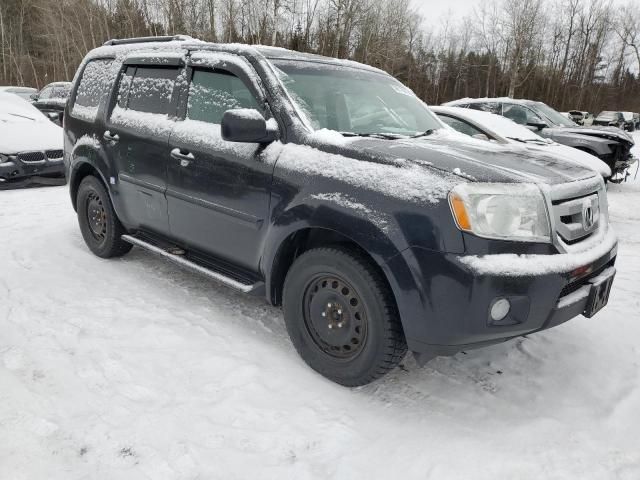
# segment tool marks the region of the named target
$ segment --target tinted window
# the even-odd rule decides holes
[[[480,134],[484,134],[485,133],[464,121],[449,116],[443,115],[438,115],[443,122],[459,132],[467,135],[472,136]]]
[[[112,60],[95,60],[88,63],[84,70],[76,93],[75,104],[87,107],[97,107],[106,91],[106,87],[112,82],[112,75],[111,70]]]
[[[505,103],[503,106],[503,115],[518,124],[525,125],[530,122],[535,123],[539,123],[542,121],[534,112],[527,108],[520,105],[513,104],[509,104]]]
[[[501,108],[501,104],[496,102],[488,102],[484,103],[480,102],[473,102],[469,104],[469,108],[476,110],[484,111],[500,115],[502,114]]]
[[[178,72],[178,68],[137,67],[129,85],[126,108],[142,112],[162,114],[167,114],[173,89]],[[123,78],[122,86],[127,79]]]
[[[261,109],[250,91],[242,81],[234,75],[220,70],[211,71],[203,70],[194,70],[190,88],[187,109],[187,118],[217,124],[221,123],[223,114],[228,110],[236,108],[246,108]]]

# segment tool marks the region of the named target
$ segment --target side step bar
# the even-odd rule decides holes
[[[185,258],[181,255],[172,254],[164,249],[131,235],[122,235],[122,240],[144,249],[148,251],[159,255],[171,261],[176,264],[193,271],[201,274],[235,290],[245,293],[252,293],[259,290],[263,287],[263,282],[258,282],[254,284],[247,284],[240,282],[225,275],[191,261]]]

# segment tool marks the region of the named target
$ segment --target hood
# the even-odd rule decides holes
[[[63,129],[56,125],[40,114],[40,118],[33,119],[17,117],[8,114],[0,113],[0,153],[7,154],[13,154],[28,151],[34,151],[54,149],[63,149]]]
[[[556,155],[508,145],[500,145],[481,140],[474,139],[452,132],[438,131],[431,136],[414,139],[387,140],[372,138],[359,138],[348,143],[348,148],[365,152],[370,156],[394,162],[403,161],[413,162],[431,168],[457,175],[465,179],[485,182],[519,182],[549,184],[560,184],[590,178],[595,175],[594,171],[583,167],[576,163],[566,161]]]
[[[587,126],[577,126],[573,127],[562,127],[550,128],[558,133],[567,134],[583,135],[593,137],[597,137],[611,140],[624,141],[634,145],[634,140],[629,134],[616,127],[602,126],[593,127]]]
[[[525,147],[531,150],[540,151],[550,154],[567,161],[576,163],[582,166],[596,171],[605,178],[610,177],[612,173],[610,167],[604,162],[597,157],[588,153],[572,147],[555,143],[544,145],[540,145],[530,144]]]

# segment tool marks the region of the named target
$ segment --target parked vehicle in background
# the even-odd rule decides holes
[[[44,113],[49,119],[58,125],[62,125],[65,106],[71,89],[71,82],[55,82],[47,85],[39,92],[31,97],[34,101],[34,106]]]
[[[614,127],[625,131],[625,120],[622,112],[608,111],[601,111],[595,118],[593,124],[595,126],[605,126]]]
[[[635,131],[635,121],[633,112],[621,112],[623,116],[624,122],[624,129],[631,132]]]
[[[12,93],[16,95],[25,100],[29,101],[31,97],[34,93],[37,93],[37,89],[29,87],[9,86],[0,86],[0,92]]]
[[[573,164],[577,163],[587,168],[593,169],[607,179],[611,176],[611,170],[607,164],[595,156],[580,150],[543,138],[525,127],[506,118],[492,113],[466,108],[438,106],[440,107],[430,107],[444,123],[460,132],[478,139],[482,139],[495,142],[502,145],[508,145],[517,150],[522,149],[540,153],[541,157],[535,161],[540,162],[547,161],[547,155],[555,159],[558,158]]]
[[[634,145],[634,140],[629,134],[617,128],[608,126],[579,126],[542,102],[506,98],[497,98],[462,99],[444,104],[446,106],[454,106],[481,110],[502,115],[534,131],[544,138],[549,138],[559,143],[582,150],[596,156],[606,163],[612,170],[610,181],[618,183],[624,181],[629,174],[630,168],[637,160],[631,153],[631,149]]]
[[[517,160],[501,146],[469,139],[444,126],[421,100],[392,76],[366,65],[277,48],[208,43],[177,37],[112,41],[89,53],[79,68],[65,117],[65,158],[71,198],[85,243],[92,252],[103,258],[124,255],[134,244],[245,293],[265,296],[273,305],[282,305],[288,334],[301,356],[316,371],[341,384],[351,386],[367,384],[397,366],[408,348],[420,361],[550,328],[581,314],[592,316],[606,305],[615,271],[617,240],[608,223],[604,182],[597,172],[550,158],[539,164],[539,155],[523,150]]]
[[[633,114],[635,130],[640,129],[640,113],[635,112]]]
[[[22,180],[28,177],[36,176],[49,177],[64,177],[62,129],[48,120],[42,113],[26,101],[11,93],[0,92],[0,184]]]
[[[571,110],[567,113],[569,113],[570,117],[576,124],[581,125],[591,125],[593,122],[593,115],[586,111]]]

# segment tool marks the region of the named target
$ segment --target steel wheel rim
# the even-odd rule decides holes
[[[303,314],[305,326],[316,347],[323,353],[340,360],[351,360],[360,354],[366,341],[367,335],[367,317],[363,302],[359,293],[346,281],[336,274],[321,274],[308,281],[303,298]]]
[[[87,198],[86,207],[86,216],[90,232],[96,240],[101,241],[106,237],[107,229],[106,212],[101,197],[94,192],[90,192]]]

